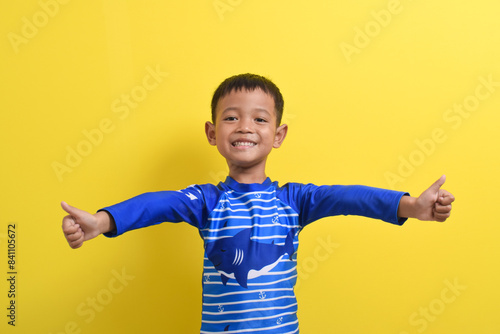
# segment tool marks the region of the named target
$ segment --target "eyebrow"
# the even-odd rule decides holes
[[[227,108],[223,110],[221,114],[223,114],[230,111],[238,111],[242,109],[238,107],[227,107]],[[257,111],[264,112],[270,114],[270,113],[267,109],[263,108],[261,108],[257,107],[257,108],[252,109],[252,111]]]

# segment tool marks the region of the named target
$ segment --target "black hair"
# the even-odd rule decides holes
[[[276,116],[277,118],[277,126],[280,125],[284,107],[284,102],[283,97],[278,87],[270,80],[262,76],[254,74],[247,73],[245,74],[241,74],[230,77],[224,80],[215,91],[211,103],[212,117],[212,121],[215,125],[217,103],[222,98],[233,91],[238,91],[244,89],[248,91],[252,91],[258,88],[267,94],[268,94],[274,99]]]

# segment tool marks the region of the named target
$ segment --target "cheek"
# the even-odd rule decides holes
[[[217,145],[228,145],[229,143],[229,138],[228,134],[223,132],[220,132],[216,134],[216,139]]]
[[[273,130],[275,129],[269,129],[266,133],[266,137],[268,140],[269,141],[274,143],[276,136],[276,131]]]

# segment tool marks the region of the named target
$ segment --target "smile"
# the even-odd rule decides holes
[[[240,141],[232,143],[232,146],[235,147],[251,147],[256,145],[256,143],[244,141]]]

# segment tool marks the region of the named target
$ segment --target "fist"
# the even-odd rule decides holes
[[[443,222],[450,216],[452,207],[451,205],[455,198],[451,193],[441,188],[447,178],[444,175],[419,196],[417,200],[418,214],[417,218],[421,220],[431,220],[441,222]]]
[[[81,247],[84,241],[94,238],[100,234],[98,226],[97,218],[93,215],[87,212],[71,206],[64,202],[60,203],[64,210],[69,214],[63,218],[62,225],[62,229],[69,246],[74,249]]]

